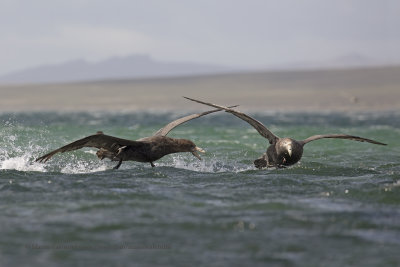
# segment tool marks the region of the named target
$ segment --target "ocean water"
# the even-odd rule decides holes
[[[34,159],[51,150],[101,130],[107,134],[130,139],[136,139],[150,135],[167,123],[187,113],[142,113],[36,113],[0,114],[0,266],[154,266],[158,265],[181,266],[400,266],[400,117],[398,112],[345,114],[341,113],[269,113],[253,115],[268,126],[276,135],[303,139],[311,135],[325,133],[344,133],[361,136],[384,142],[389,146],[382,146],[345,140],[320,140],[307,144],[301,162],[286,169],[256,170],[251,163],[265,151],[268,143],[249,125],[230,114],[220,113],[194,120],[173,130],[168,136],[191,139],[206,151],[201,162],[189,153],[169,155],[156,162],[156,168],[144,163],[124,162],[119,170],[113,170],[114,162],[97,160],[94,149],[86,149],[56,155],[45,164],[35,163]]]

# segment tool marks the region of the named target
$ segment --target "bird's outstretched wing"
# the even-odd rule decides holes
[[[118,138],[111,136],[106,135],[99,133],[94,135],[88,136],[73,142],[51,152],[36,159],[36,162],[44,162],[48,161],[51,157],[57,153],[61,153],[76,150],[85,147],[103,148],[111,152],[116,152],[120,147],[127,146],[133,146],[138,144],[139,142]]]
[[[355,141],[363,142],[367,142],[380,145],[386,145],[386,144],[373,140],[356,136],[354,136],[343,134],[328,134],[324,135],[315,135],[307,138],[307,139],[300,141],[299,142],[303,145],[304,145],[309,142],[324,138],[332,138],[347,139]]]
[[[201,113],[196,114],[192,114],[178,119],[169,123],[165,126],[159,130],[153,135],[157,136],[166,136],[171,130],[180,125],[186,122],[203,116],[212,113],[217,112],[223,110],[220,108],[218,109],[212,110]],[[235,106],[230,106],[233,107],[237,107],[237,105]]]
[[[192,101],[217,108],[225,110],[227,112],[232,114],[248,123],[256,129],[260,135],[269,140],[269,143],[272,144],[276,142],[279,137],[274,134],[265,127],[262,123],[255,119],[241,112],[232,109],[228,107],[221,106],[214,104],[205,102],[198,100],[193,99],[188,97],[183,97],[185,98]]]

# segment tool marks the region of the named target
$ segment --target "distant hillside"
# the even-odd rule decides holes
[[[154,60],[147,55],[134,55],[126,57],[116,57],[103,61],[95,63],[90,63],[83,60],[76,60],[60,64],[40,66],[19,71],[2,76],[0,76],[0,83],[55,83],[113,79],[128,79],[158,77],[167,77],[210,74],[221,73],[230,71],[230,69],[222,66],[192,63],[186,62],[175,63],[159,62]]]
[[[273,64],[255,67],[230,67],[219,65],[195,63],[193,62],[163,62],[154,60],[148,55],[134,55],[123,57],[113,57],[106,60],[94,63],[88,62],[82,59],[56,64],[40,66],[17,71],[4,75],[0,75],[0,84],[30,84],[84,82],[114,80],[135,80],[137,79],[183,77],[216,74],[236,73],[241,72],[290,71],[304,71],[321,70],[367,68],[390,66],[398,66],[399,64],[393,63],[381,62],[358,53],[351,53],[329,59],[316,61],[290,62],[283,64]]]

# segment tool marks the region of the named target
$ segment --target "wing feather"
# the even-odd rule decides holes
[[[309,137],[306,139],[302,141],[299,142],[303,144],[303,145],[309,142],[325,138],[334,138],[345,139],[362,142],[368,142],[373,144],[384,145],[388,145],[377,141],[361,137],[343,134],[327,134],[325,135],[316,135]]]
[[[231,108],[218,105],[201,101],[186,97],[183,98],[185,98],[192,101],[217,108],[225,110],[227,112],[232,114],[248,123],[256,129],[260,135],[267,139],[268,139],[270,144],[275,143],[279,137],[274,134],[265,127],[262,123],[255,119],[241,112],[231,109]]]
[[[98,149],[102,148],[107,150],[116,152],[120,147],[125,146],[133,146],[139,142],[118,138],[102,134],[95,134],[78,140],[64,146],[48,153],[36,159],[36,162],[45,162],[49,160],[52,156],[58,153],[62,153],[66,152],[80,149],[84,147],[93,147]]]
[[[211,113],[217,112],[223,110],[220,108],[218,109],[212,110],[200,113],[194,114],[193,114],[180,118],[169,123],[165,126],[159,130],[153,135],[157,136],[166,136],[171,130],[180,125],[191,120],[204,116]],[[231,107],[235,107],[237,106],[233,106]]]

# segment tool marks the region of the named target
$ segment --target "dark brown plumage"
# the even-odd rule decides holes
[[[217,109],[201,113],[189,115],[171,122],[150,137],[146,137],[135,141],[131,140],[123,139],[103,134],[103,132],[98,132],[94,135],[91,135],[66,145],[36,159],[37,162],[46,162],[56,154],[76,150],[85,147],[93,147],[99,149],[96,154],[100,159],[108,158],[119,163],[113,169],[118,169],[123,161],[128,161],[149,162],[153,168],[155,166],[153,162],[168,154],[182,152],[190,152],[200,160],[202,160],[197,152],[204,152],[204,150],[196,146],[192,141],[185,139],[179,139],[171,138],[166,136],[171,130],[179,125],[196,118],[215,112],[219,111],[222,109]]]
[[[387,145],[380,142],[365,138],[343,134],[337,134],[315,135],[300,141],[290,138],[280,138],[267,129],[262,123],[243,113],[230,108],[185,97],[186,99],[224,110],[247,122],[257,130],[259,134],[269,141],[270,145],[262,156],[254,161],[255,166],[260,169],[266,167],[283,167],[292,165],[298,162],[302,157],[304,145],[312,141],[324,138],[335,138],[352,140],[362,142],[367,142],[380,145]]]

